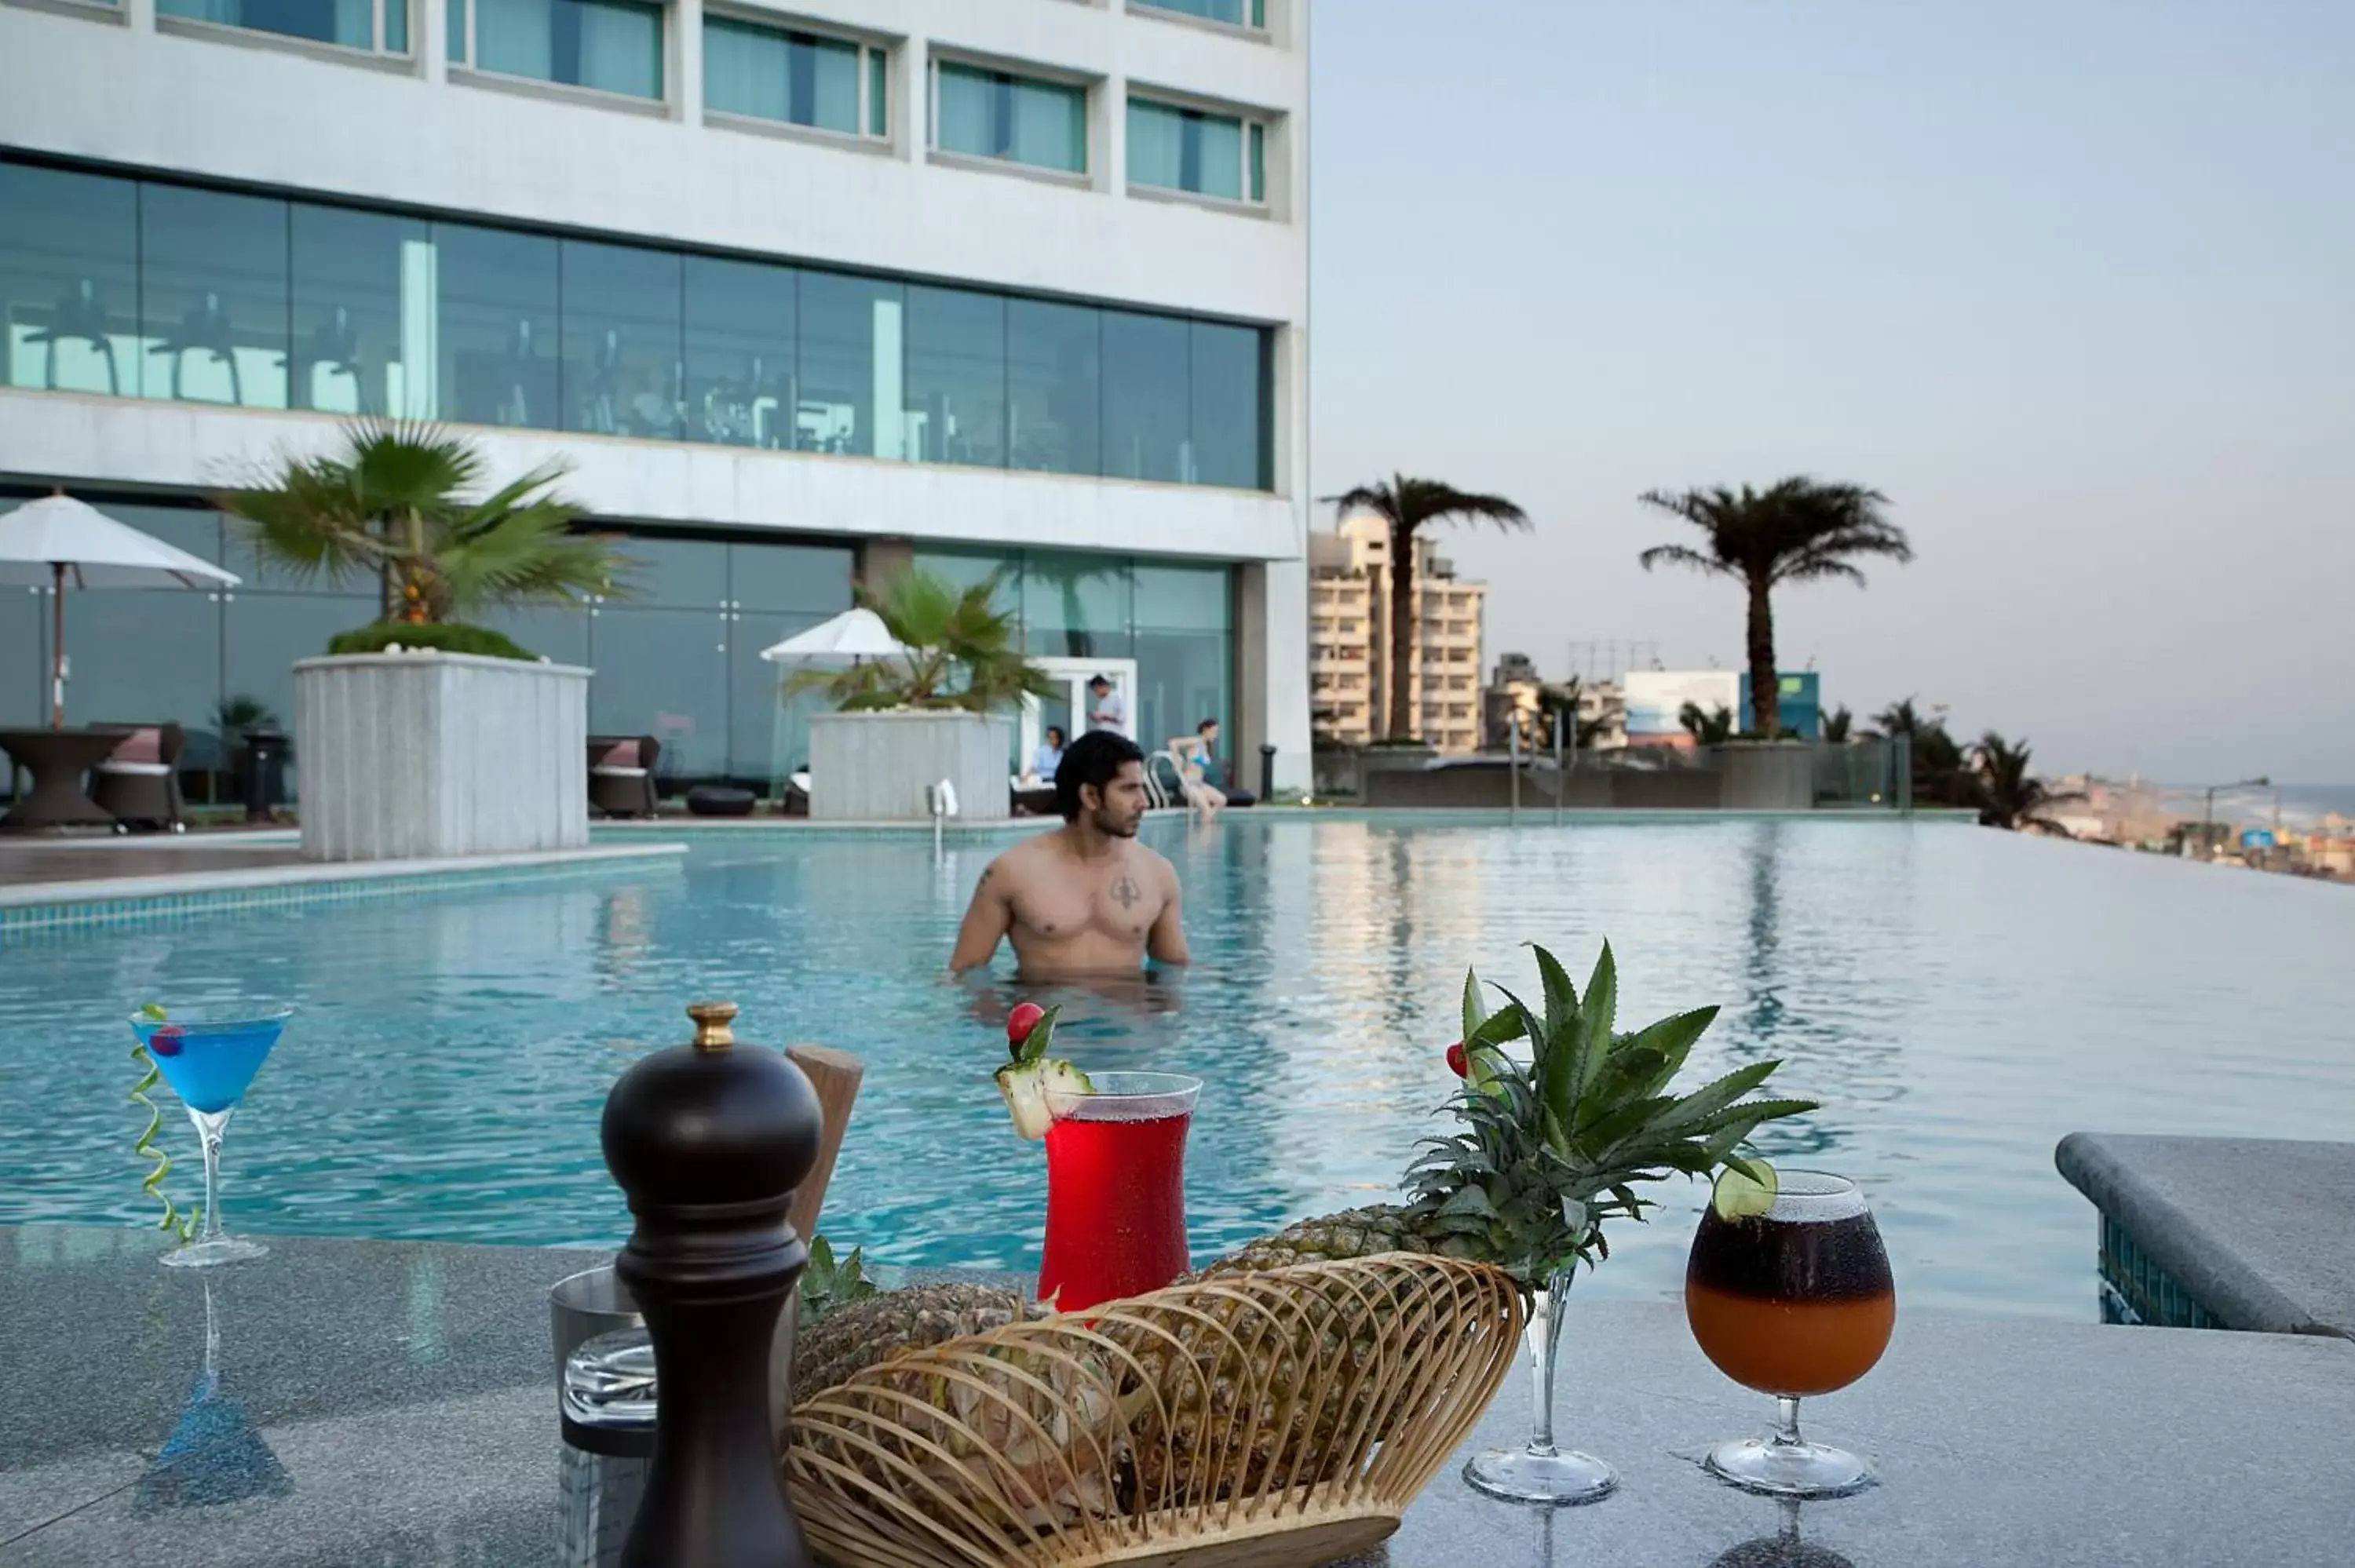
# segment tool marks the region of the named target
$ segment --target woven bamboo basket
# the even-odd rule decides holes
[[[796,1404],[785,1468],[812,1545],[844,1568],[1264,1568],[1327,1563],[1369,1549],[1394,1531],[1407,1505],[1469,1434],[1518,1357],[1524,1310],[1510,1278],[1488,1267],[1422,1255],[1389,1255],[1204,1281],[944,1343],[894,1359]]]

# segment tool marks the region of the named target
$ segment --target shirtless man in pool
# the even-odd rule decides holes
[[[1001,938],[1010,937],[1024,980],[1137,972],[1147,957],[1163,965],[1186,965],[1190,959],[1180,919],[1180,892],[1174,869],[1164,856],[1134,842],[1146,807],[1142,753],[1132,741],[1114,731],[1094,731],[1067,747],[1054,779],[1063,827],[1039,835],[1000,854],[982,874],[949,962],[954,973],[978,968],[992,960]]]

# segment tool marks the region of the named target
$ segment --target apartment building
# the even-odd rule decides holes
[[[1311,535],[1309,596],[1309,671],[1312,719],[1318,738],[1340,744],[1363,744],[1387,736],[1391,660],[1390,544],[1385,524],[1374,517],[1348,518],[1336,531]],[[1453,562],[1436,554],[1430,538],[1417,539],[1412,645],[1407,651],[1414,734],[1444,753],[1471,753],[1480,747],[1482,726],[1480,665],[1486,586],[1456,578]]]
[[[538,652],[592,667],[591,728],[661,736],[666,772],[763,783],[797,760],[791,712],[759,650],[847,606],[855,581],[914,563],[964,583],[996,576],[1029,650],[1071,693],[1024,715],[1023,732],[1069,718],[1089,675],[1110,673],[1152,744],[1220,716],[1241,757],[1274,743],[1284,788],[1309,781],[1306,435],[1308,0],[0,0],[0,509],[59,485],[246,578],[235,594],[91,594],[67,629],[75,712],[183,723],[199,747],[221,703],[246,697],[293,719],[291,663],[368,616],[368,584],[333,589],[265,574],[205,497],[270,459],[326,449],[356,415],[433,419],[475,441],[501,480],[562,459],[570,494],[644,567],[631,599],[505,615],[498,625]],[[42,592],[0,594],[0,725],[44,718],[50,616]]]

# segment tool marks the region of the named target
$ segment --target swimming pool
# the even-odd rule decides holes
[[[1465,965],[1519,988],[1532,973],[1521,941],[1544,940],[1582,974],[1605,934],[1620,954],[1623,1022],[1715,1001],[1725,1012],[1694,1059],[1710,1075],[1768,1054],[1789,1059],[1777,1083],[1826,1102],[1807,1123],[1768,1128],[1768,1153],[1854,1174],[1873,1199],[1909,1302],[2088,1319],[2094,1312],[2094,1212],[2052,1170],[2053,1143],[2073,1128],[2339,1138],[2354,1095],[2355,890],[1936,823],[1795,820],[1507,826],[1258,813],[1146,829],[1183,876],[1195,971],[1128,998],[1071,997],[1069,1046],[1086,1066],[1187,1068],[1208,1076],[1189,1152],[1192,1239],[1205,1255],[1298,1216],[1376,1198],[1391,1185],[1451,1084],[1443,1063]],[[953,985],[939,972],[969,889],[999,842],[953,843],[937,862],[929,839],[706,833],[680,863],[612,876],[29,938],[0,953],[0,1222],[144,1220],[126,1013],[141,1002],[287,998],[302,1008],[227,1138],[228,1220],[256,1231],[611,1245],[628,1224],[596,1148],[602,1096],[637,1053],[687,1039],[686,1002],[717,995],[742,1003],[741,1039],[823,1041],[858,1050],[869,1064],[824,1229],[892,1263],[1032,1266],[1042,1227],[1043,1157],[1012,1135],[991,1084],[1009,989]],[[1581,1288],[1622,1296],[1674,1290],[1703,1190],[1676,1185],[1658,1221],[1614,1238],[1614,1257]],[[193,1137],[167,1104],[178,1193],[198,1195]]]

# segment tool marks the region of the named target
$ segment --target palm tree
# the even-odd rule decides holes
[[[1057,683],[1026,658],[1017,645],[1014,611],[996,609],[993,600],[1001,584],[996,576],[957,590],[930,572],[911,568],[891,577],[878,592],[861,585],[855,592],[858,604],[874,611],[908,652],[840,671],[802,671],[789,680],[788,690],[823,689],[843,712],[907,708],[954,709],[983,713],[1015,705],[1026,694],[1048,698],[1059,694]]]
[[[2050,809],[2086,799],[2083,791],[2054,791],[2029,772],[2031,749],[2025,738],[2013,746],[1998,733],[1991,730],[1983,736],[1972,755],[1972,775],[1982,824],[2018,831],[2032,828],[2071,837],[2066,829],[2044,816]]]
[[[1911,696],[1898,701],[1873,717],[1878,732],[1891,740],[1903,736],[1909,742],[1912,777],[1916,796],[1952,804],[1971,804],[1974,795],[1973,784],[1966,775],[1966,758],[1960,745],[1952,738],[1942,718],[1920,713]]]
[[[1730,709],[1721,704],[1711,710],[1703,710],[1698,703],[1688,701],[1683,705],[1679,716],[1680,724],[1700,746],[1721,745],[1733,737],[1734,716]]]
[[[1414,728],[1411,701],[1414,638],[1415,542],[1420,530],[1427,524],[1462,520],[1489,522],[1507,531],[1531,526],[1522,508],[1502,496],[1462,492],[1444,482],[1394,474],[1391,482],[1358,486],[1325,501],[1336,507],[1337,522],[1362,513],[1380,519],[1387,527],[1390,567],[1390,699],[1386,735],[1392,739],[1411,739]]]
[[[571,532],[579,509],[554,490],[569,469],[559,461],[546,464],[479,498],[488,464],[472,445],[425,422],[371,419],[346,427],[343,450],[322,457],[291,458],[254,486],[220,497],[220,505],[238,519],[259,555],[301,580],[372,574],[378,579],[380,620],[419,624],[453,624],[494,605],[616,593],[615,578],[625,564],[607,539]]]
[[[1578,715],[1583,682],[1574,675],[1565,683],[1541,683],[1538,695],[1537,735],[1530,744],[1533,748],[1550,748],[1556,713],[1561,715],[1572,749],[1590,749],[1609,726],[1604,718],[1582,719]]]
[[[1902,530],[1881,514],[1888,499],[1877,491],[1851,484],[1821,482],[1796,475],[1760,492],[1744,485],[1738,493],[1722,486],[1678,493],[1647,491],[1639,502],[1692,524],[1707,535],[1702,548],[1672,544],[1647,548],[1639,558],[1646,570],[1667,563],[1736,578],[1747,589],[1747,649],[1755,731],[1771,739],[1781,733],[1771,596],[1776,586],[1834,577],[1864,583],[1856,557],[1877,555],[1909,562],[1913,553]]]
[[[1821,739],[1828,744],[1845,745],[1850,740],[1853,719],[1850,710],[1844,705],[1823,716],[1821,723]]]

